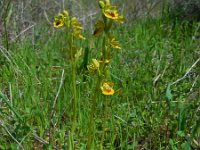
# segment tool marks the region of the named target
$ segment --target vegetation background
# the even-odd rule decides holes
[[[200,121],[200,82],[199,78],[200,72],[200,0],[112,0],[111,2],[117,6],[125,18],[125,24],[120,27],[116,27],[114,33],[120,42],[122,50],[114,53],[111,65],[112,70],[111,75],[118,93],[112,97],[109,107],[109,119],[106,124],[108,129],[105,139],[104,149],[186,149],[200,149],[200,131],[199,127]],[[0,0],[0,7],[0,149],[67,149],[68,130],[70,129],[72,110],[71,106],[72,100],[70,90],[70,68],[63,51],[65,47],[65,36],[61,30],[55,32],[52,24],[54,16],[65,9],[69,10],[71,16],[76,16],[84,26],[85,35],[89,39],[79,43],[84,49],[89,48],[90,52],[89,59],[97,55],[99,40],[92,39],[93,25],[99,15],[98,0]],[[79,105],[78,113],[79,117],[78,128],[76,132],[76,149],[86,149],[87,136],[93,85],[95,81],[91,76],[86,84],[82,82],[82,74],[81,73],[77,84]],[[95,120],[95,140],[93,145],[94,149],[98,148],[101,135],[102,115],[102,102],[98,102]],[[56,99],[56,104],[53,118],[50,118],[52,106]],[[50,137],[53,142],[49,144]],[[54,130],[49,130],[51,125]]]

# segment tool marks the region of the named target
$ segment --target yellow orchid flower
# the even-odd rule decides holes
[[[60,13],[58,16],[54,17],[54,20],[53,25],[55,28],[59,28],[63,26],[64,24],[64,18],[63,14]]]
[[[104,10],[103,13],[105,16],[106,17],[110,19],[117,20],[119,18],[119,14],[118,14],[117,10],[114,9],[114,10],[107,8],[109,9]]]
[[[102,10],[103,9],[105,8],[103,7],[110,6],[110,0],[105,0],[105,2],[103,1],[99,1],[99,6]]]
[[[115,92],[110,83],[106,82],[104,82],[101,87],[102,93],[104,95],[108,95],[106,96],[113,95]]]
[[[104,16],[115,21],[120,23],[124,23],[124,17],[119,15],[117,11],[115,6],[110,6],[106,8],[105,6],[105,9],[103,11]]]
[[[81,30],[79,29],[74,28],[72,31],[72,35],[76,38],[83,40],[85,40],[85,38],[82,34],[81,36]]]
[[[71,26],[73,26],[73,27],[78,29],[82,29],[81,25],[74,16],[72,19],[71,17]]]
[[[87,68],[90,73],[93,73],[100,68],[98,67],[100,66],[98,61],[96,59],[92,59],[92,63],[91,64],[87,66]]]
[[[110,40],[109,38],[109,43],[111,47],[117,49],[121,49],[120,45],[119,47],[119,42],[114,39],[116,38],[111,38]]]
[[[103,1],[99,1],[99,6],[102,10],[105,6],[105,3]]]
[[[55,16],[54,19],[53,25],[55,28],[59,28],[63,26],[64,26],[66,18],[68,17],[68,12],[67,11],[63,11],[63,13],[59,13],[58,16]]]
[[[111,61],[108,59],[107,59],[105,60],[105,64],[107,64]],[[102,63],[103,63],[103,60],[100,60],[97,62]]]
[[[66,10],[64,10],[62,14],[65,16],[63,17],[68,17],[69,15],[68,11]]]
[[[110,0],[105,0],[105,4],[106,6],[110,6]]]
[[[64,25],[64,21],[60,19],[55,19],[53,23],[53,25],[55,28],[59,28],[63,26]]]
[[[99,5],[102,10],[103,15],[107,18],[114,20],[120,23],[123,23],[124,21],[124,20],[123,16],[120,16],[117,11],[116,6],[114,6],[110,5],[110,1],[109,0],[105,0],[105,2],[101,1],[99,1]]]
[[[92,59],[92,62],[96,69],[97,68],[98,70],[99,66],[99,62],[95,59]]]
[[[82,48],[75,53],[75,57],[77,60],[81,57],[82,53]]]

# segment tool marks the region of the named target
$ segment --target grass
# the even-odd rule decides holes
[[[147,19],[142,21],[140,19],[133,24],[117,28],[115,35],[121,44],[122,50],[112,52],[114,53],[111,64],[111,71],[110,75],[115,84],[114,88],[118,92],[108,100],[108,107],[105,138],[104,145],[104,149],[128,150],[135,149],[186,149],[190,148],[197,149],[199,145],[198,140],[200,135],[199,128],[199,120],[200,82],[199,78],[200,66],[198,61],[186,78],[175,84],[173,83],[182,77],[199,57],[199,39],[195,38],[198,33],[199,24],[175,23],[161,19]],[[34,35],[34,44],[32,37],[20,41],[10,42],[8,51],[2,47],[0,53],[0,124],[0,149],[58,149],[68,149],[69,145],[68,140],[73,118],[73,95],[69,89],[71,88],[70,63],[65,59],[66,55],[63,50],[65,38],[60,30],[55,33],[52,27],[41,28],[39,26]],[[93,93],[97,79],[86,74],[86,82],[83,82],[83,72],[78,75],[77,96],[78,107],[77,112],[78,120],[74,138],[76,148],[81,150],[86,149],[88,127],[90,119],[90,110]],[[98,101],[95,116],[95,125],[93,130],[95,137],[92,145],[93,149],[99,149],[101,140],[103,118],[102,109],[104,109],[102,101]],[[96,56],[100,41],[98,40],[88,39],[88,41],[79,43],[84,49],[89,48],[89,60]],[[55,98],[56,102],[53,118],[49,118]],[[51,145],[49,143],[50,136],[52,140]]]

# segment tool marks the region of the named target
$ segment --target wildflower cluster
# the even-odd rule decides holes
[[[68,42],[69,50],[67,51],[68,55],[68,57],[67,58],[71,60],[75,58],[79,58],[82,51],[82,49],[78,50],[77,49],[74,44],[73,42],[74,40],[72,39],[79,39],[84,40],[85,38],[81,33],[83,28],[82,28],[81,24],[77,20],[75,17],[71,17],[70,19],[69,13],[65,10],[61,13],[59,13],[56,17],[55,15],[53,25],[56,29],[57,28],[65,27],[66,28],[66,32],[68,36]]]
[[[97,20],[95,24],[95,29],[93,33],[93,37],[96,38],[101,36],[103,40],[101,48],[100,57],[99,59],[92,59],[92,63],[91,64],[87,66],[89,72],[93,73],[92,74],[96,73],[98,75],[98,79],[93,99],[93,103],[91,111],[92,112],[90,120],[88,137],[87,148],[87,149],[91,149],[92,142],[93,138],[92,129],[94,120],[94,116],[96,101],[97,94],[97,92],[98,94],[100,89],[104,99],[103,103],[105,108],[103,112],[104,114],[104,118],[102,128],[103,128],[100,147],[100,150],[103,150],[105,132],[107,115],[108,103],[108,98],[116,92],[113,88],[113,83],[109,81],[109,66],[111,59],[111,50],[114,49],[122,49],[119,45],[119,43],[112,34],[111,31],[113,23],[121,23],[125,22],[123,16],[120,16],[117,10],[116,6],[114,6],[110,4],[110,0],[107,0],[103,1],[99,1],[99,6],[101,10],[102,18],[101,20]]]
[[[75,17],[70,18],[68,13],[65,9],[63,12],[58,14],[58,16],[55,16],[54,19],[53,25],[55,28],[59,28],[65,26],[68,32],[69,30],[70,32],[70,27],[72,32],[73,37],[77,38],[78,39],[85,39],[81,34],[82,27],[80,23],[79,23]]]
[[[76,127],[77,121],[77,100],[76,77],[76,65],[77,61],[81,55],[82,51],[82,48],[78,49],[75,44],[76,39],[79,39],[84,40],[85,38],[81,33],[82,29],[83,29],[81,25],[77,20],[75,17],[70,17],[68,12],[65,9],[63,12],[58,14],[54,19],[53,25],[55,28],[59,28],[64,27],[67,35],[67,44],[68,48],[67,51],[68,59],[71,60],[71,68],[72,86],[73,100],[73,123],[71,132],[69,133],[70,137],[70,142],[72,145],[73,147],[73,142],[74,138],[73,138]]]
[[[101,35],[103,36],[102,51],[101,57],[99,61],[98,62],[95,58],[95,62],[98,63],[97,67],[91,67],[94,66],[94,58],[92,64],[88,66],[88,70],[91,72],[95,72],[95,70],[98,70],[99,76],[101,76],[101,85],[100,89],[101,89],[103,95],[112,95],[114,94],[114,90],[112,87],[113,84],[107,81],[108,79],[108,66],[110,61],[110,57],[111,49],[121,49],[121,46],[120,48],[119,43],[111,33],[110,31],[112,26],[113,22],[122,23],[124,22],[124,20],[123,16],[119,15],[118,10],[117,12],[116,6],[111,5],[109,0],[104,0],[106,1],[99,1],[99,6],[101,10],[102,16],[102,20],[97,20],[97,22],[95,24],[95,29],[93,33],[93,37],[97,37]]]
[[[91,116],[90,118],[88,134],[87,149],[91,149],[92,142],[94,138],[93,137],[94,134],[92,132],[94,121],[94,117],[96,102],[97,97],[100,92],[103,96],[105,109],[104,114],[103,128],[105,128],[107,115],[107,99],[115,93],[112,82],[110,82],[109,75],[109,67],[111,59],[111,53],[112,49],[121,49],[119,43],[113,35],[111,31],[113,23],[124,23],[124,18],[118,12],[116,6],[111,5],[109,0],[105,0],[103,1],[99,1],[99,5],[102,15],[102,19],[96,21],[95,25],[95,29],[93,33],[94,38],[100,37],[104,40],[102,40],[101,50],[99,54],[99,58],[95,59],[96,58],[92,59],[91,63],[87,67],[88,71],[93,75],[96,74],[98,78],[97,79],[97,84],[94,92],[91,110]],[[81,55],[82,51],[82,48],[78,49],[75,44],[75,41],[79,39],[84,41],[85,37],[81,33],[83,28],[82,27],[75,17],[70,17],[67,11],[65,9],[63,12],[58,14],[54,19],[53,26],[56,28],[65,28],[67,36],[67,51],[68,57],[71,61],[71,68],[72,82],[73,104],[73,120],[72,129],[69,135],[69,145],[74,145],[74,133],[76,128],[77,118],[77,114],[76,81],[76,64],[78,59]],[[105,131],[103,129],[102,136],[101,145],[100,149],[103,149],[103,144]]]

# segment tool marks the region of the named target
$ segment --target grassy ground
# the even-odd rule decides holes
[[[107,128],[105,138],[104,149],[128,150],[135,149],[187,149],[189,148],[198,149],[200,133],[198,127],[199,120],[200,84],[199,76],[200,68],[200,63],[198,60],[200,56],[199,40],[197,35],[199,26],[198,24],[171,23],[161,19],[148,19],[144,21],[137,21],[133,24],[117,28],[115,34],[119,41],[122,48],[120,51],[113,51],[113,58],[111,64],[111,78],[115,85],[116,94],[112,96],[109,102],[108,119],[106,124]],[[10,42],[8,51],[1,46],[0,50],[0,90],[1,94],[0,99],[0,149],[47,149],[49,148],[68,149],[68,134],[72,124],[73,101],[72,97],[71,88],[70,64],[66,59],[63,47],[66,47],[65,42],[65,38],[61,30],[54,32],[52,27],[42,29],[39,27],[32,36],[21,41]],[[75,132],[75,141],[76,149],[86,149],[87,137],[91,103],[92,99],[94,86],[96,82],[96,78],[87,74],[86,77],[86,82],[83,82],[84,73],[80,72],[77,80],[78,100],[78,126]],[[94,131],[95,137],[93,145],[93,149],[98,149],[101,138],[103,113],[102,115],[103,101],[98,101],[95,116],[95,124]],[[94,39],[88,34],[89,39],[79,43],[84,49],[89,48],[89,61],[97,55],[99,40]],[[56,101],[55,109],[53,118],[49,118],[52,111],[52,105]],[[186,77],[179,81],[184,75],[192,67]],[[51,137],[51,145],[49,145],[49,137]],[[6,43],[2,46],[6,47]]]

